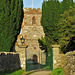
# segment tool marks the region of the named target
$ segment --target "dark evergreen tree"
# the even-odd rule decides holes
[[[59,38],[60,36],[59,41],[60,46],[61,44],[61,49],[63,53],[67,53],[66,52],[75,50],[75,12],[74,14],[75,10],[75,6],[74,8],[72,7],[68,10],[66,10],[62,15],[61,13],[62,18],[60,19],[59,24],[58,24],[60,28],[59,33]]]
[[[70,7],[71,5],[72,7],[72,0],[63,0],[60,4],[59,0],[47,0],[49,1],[44,0],[43,4],[42,5],[42,13],[41,24],[43,27],[45,34],[45,40],[46,44],[44,43],[45,44],[41,43],[44,49],[48,49],[45,51],[49,52],[47,53],[51,55],[51,58],[50,56],[47,58],[49,62],[49,64],[52,59],[52,54],[51,45],[54,44],[58,44],[59,36],[58,37],[59,33],[58,35],[59,32],[58,31],[60,30],[58,25],[57,24],[59,23],[60,19],[62,16],[60,16],[61,13],[62,15],[64,11],[69,9]],[[48,64],[51,68],[52,70],[52,68],[51,64],[52,66],[52,62],[50,65]],[[40,42],[45,42],[43,40]]]
[[[52,1],[47,1],[46,4],[46,6],[43,6],[42,11],[42,16],[41,23],[44,29],[45,34],[49,39],[50,37],[50,41],[53,45],[56,41],[57,42],[58,37],[55,36],[59,33],[57,33],[57,28],[58,30],[57,24],[59,20],[59,16],[60,18],[59,13],[59,7],[60,5],[58,0],[50,0]],[[55,32],[56,32],[56,33],[55,34]]]
[[[68,10],[71,4],[72,3],[68,3],[72,1],[68,0],[63,0],[61,3],[57,0],[47,0],[49,1],[44,0],[43,4],[42,5],[42,13],[41,24],[43,27],[45,34],[45,38],[46,44],[45,45],[42,43],[42,47],[43,45],[46,50],[47,48],[48,55],[49,55],[51,55],[51,56],[49,56],[48,56],[47,61],[48,59],[48,65],[51,67],[51,70],[52,68],[52,67],[51,64],[52,65],[52,54],[51,45],[54,44],[58,44],[59,36],[58,37],[58,32],[59,28],[58,25],[57,25],[61,17],[60,14],[64,12],[66,10]],[[40,42],[44,42],[43,40]],[[50,63],[51,61],[51,63],[50,65],[49,62]]]
[[[66,10],[68,10],[73,3],[73,0],[63,0],[60,4],[58,0],[47,0],[49,1],[44,1],[42,7],[42,14],[41,23],[44,29],[45,35],[50,39],[49,43],[50,41],[50,44],[54,44],[58,43],[58,39],[59,39],[58,33],[59,27],[57,25],[61,17],[60,14],[64,12]]]
[[[63,5],[63,11],[68,10],[70,7],[71,5],[73,8],[73,0],[64,0],[62,1]]]
[[[69,0],[63,0],[63,11],[70,9],[69,8]]]
[[[74,4],[73,0],[70,0],[70,6],[74,7],[73,6],[73,2]]]
[[[1,4],[0,11],[1,15],[0,16],[0,51],[11,51],[14,49],[16,38],[17,40],[17,36],[20,32],[22,22],[23,16],[23,0],[0,0],[0,6]]]

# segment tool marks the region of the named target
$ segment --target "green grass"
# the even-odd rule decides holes
[[[47,65],[42,65],[42,69],[43,68],[47,70],[51,70],[49,66]]]
[[[21,75],[28,75],[32,73],[34,73],[34,71],[26,71],[28,72],[23,72],[23,74]]]
[[[51,70],[49,66],[44,67],[48,70]]]
[[[58,69],[54,69],[51,73],[51,75],[64,75],[64,72],[62,68],[56,68]]]
[[[0,75],[23,75],[21,74],[25,71],[21,70],[15,70],[17,71],[12,71],[4,72],[0,72]]]

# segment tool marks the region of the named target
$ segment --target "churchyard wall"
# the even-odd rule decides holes
[[[53,69],[55,69],[61,67],[64,69],[65,75],[75,75],[75,51],[68,52],[65,54],[60,54],[60,46],[58,45],[54,45],[52,46],[53,48]]]
[[[14,52],[0,52],[0,71],[4,71],[15,70],[20,69],[20,63],[19,54],[18,54]]]

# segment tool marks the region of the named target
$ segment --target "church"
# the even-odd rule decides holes
[[[24,15],[23,22],[21,28],[21,34],[19,34],[17,38],[17,42],[15,44],[15,50],[17,51],[22,49],[17,46],[20,45],[21,45],[21,41],[20,40],[22,37],[22,35],[25,40],[25,44],[23,45],[28,45],[26,53],[26,60],[32,60],[36,62],[41,64],[45,64],[46,56],[44,53],[44,50],[41,50],[39,45],[38,38],[41,38],[42,35],[44,38],[45,35],[43,29],[43,27],[41,25],[41,20],[42,12],[40,8],[35,9],[37,8],[30,9],[32,8],[30,8],[26,9],[28,8],[24,8]],[[41,62],[44,61],[43,63]]]

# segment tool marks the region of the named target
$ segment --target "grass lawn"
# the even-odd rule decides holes
[[[22,75],[24,75],[34,73],[34,71],[25,72],[25,70]]]
[[[27,72],[20,69],[21,70],[12,71],[4,72],[0,72],[0,75],[23,75],[33,73],[32,71]]]
[[[4,72],[0,72],[0,75],[22,75],[22,74],[24,71],[20,69],[21,70],[12,71]]]
[[[64,75],[64,72],[62,68],[56,68],[58,69],[54,69],[51,73],[51,75]]]

